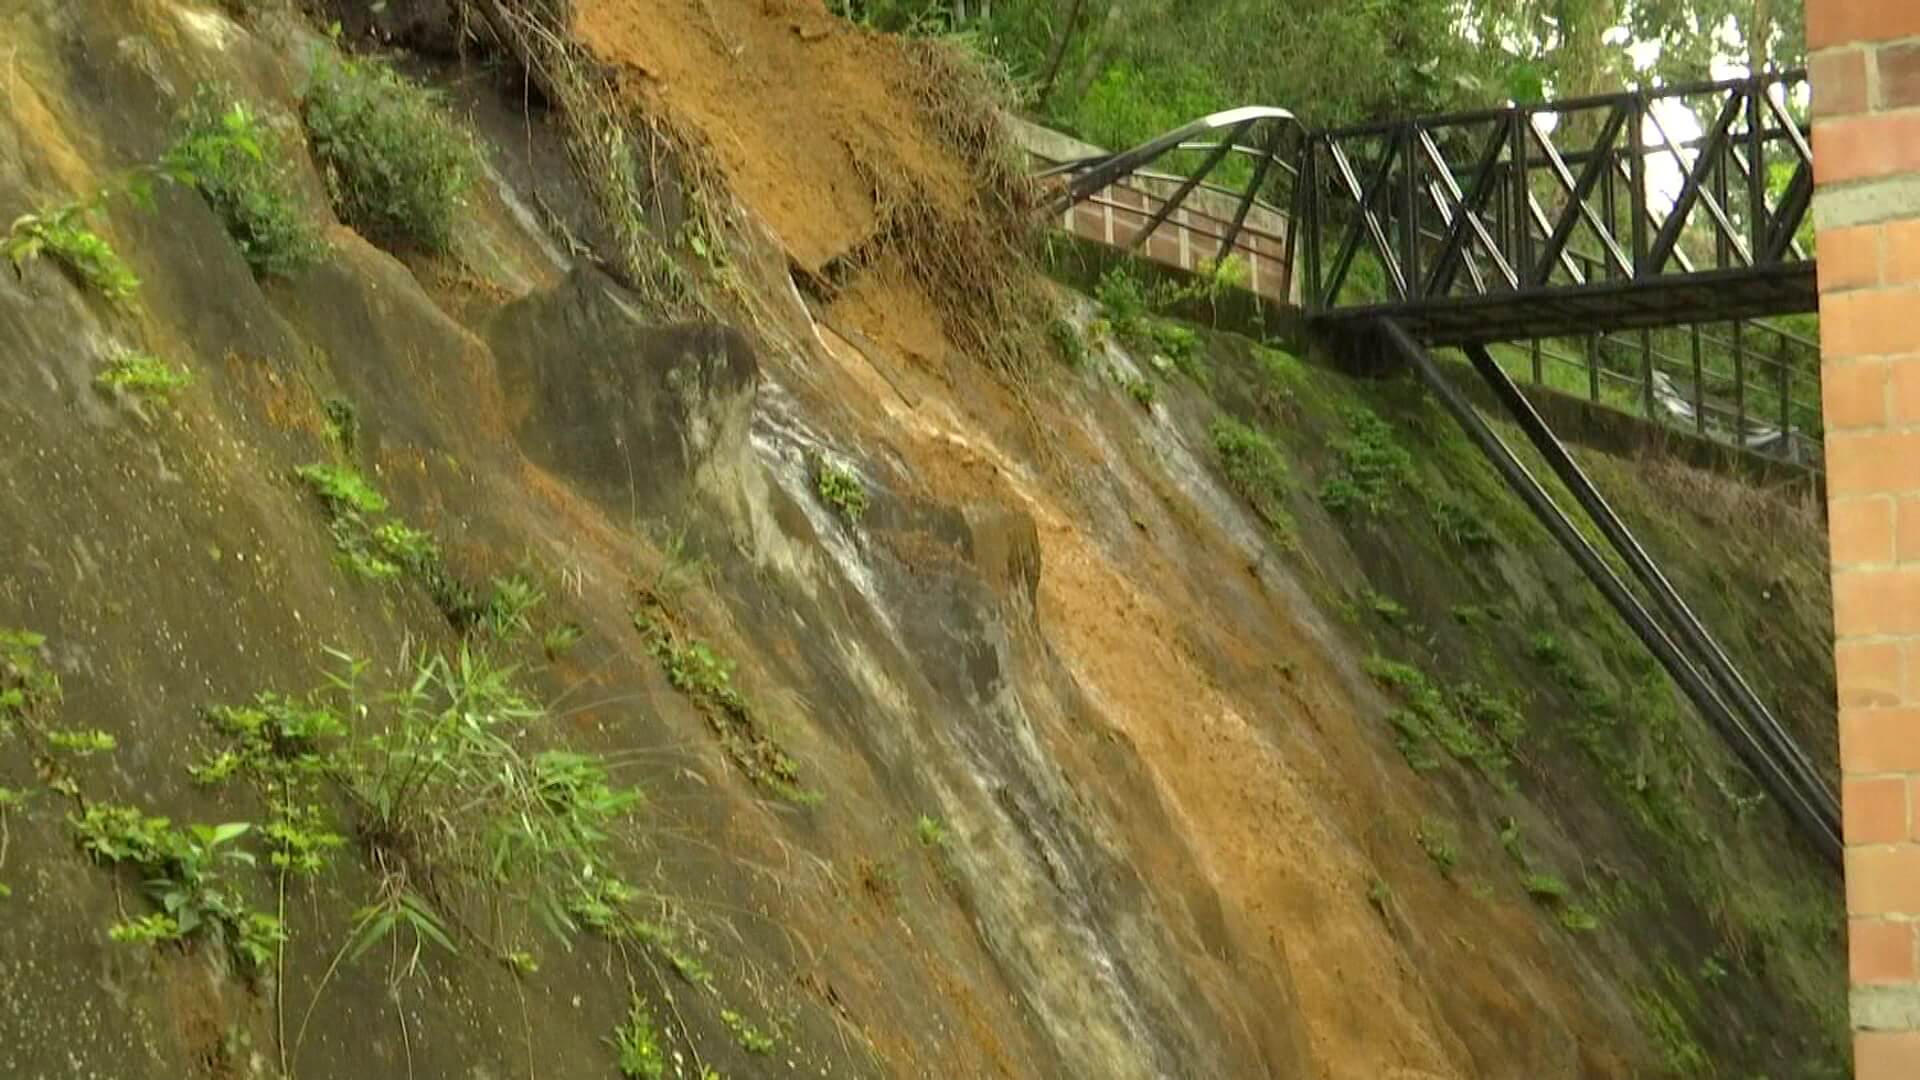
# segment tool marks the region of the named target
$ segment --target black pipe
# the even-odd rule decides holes
[[[1841,864],[1842,845],[1837,820],[1830,819],[1805,802],[1799,788],[1680,650],[1639,600],[1579,532],[1532,475],[1454,386],[1446,380],[1425,350],[1396,322],[1383,318],[1373,323],[1387,343],[1401,354],[1504,479],[1579,566],[1741,760],[1784,807],[1815,848],[1837,869]]]
[[[1777,758],[1788,763],[1810,800],[1837,821],[1840,809],[1827,786],[1711,634],[1529,402],[1483,346],[1472,345],[1465,350],[1473,366],[1643,586],[1650,592],[1656,605],[1696,660],[1702,662],[1724,697],[1741,710],[1749,724],[1759,731]]]

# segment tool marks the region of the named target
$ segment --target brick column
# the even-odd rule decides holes
[[[1825,414],[1846,862],[1846,893],[1856,1076],[1861,1080],[1920,1079],[1920,777],[1920,0],[1806,0],[1811,65]]]

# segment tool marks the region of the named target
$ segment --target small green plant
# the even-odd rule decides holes
[[[104,369],[95,376],[94,384],[103,391],[123,391],[145,400],[164,400],[191,384],[191,375],[183,369],[177,369],[150,355],[131,350],[122,350],[111,358]]]
[[[1452,827],[1436,819],[1426,818],[1420,823],[1416,830],[1415,838],[1418,845],[1426,854],[1443,876],[1450,878],[1458,860],[1457,841]]]
[[[1562,908],[1559,918],[1563,926],[1574,932],[1591,932],[1599,927],[1599,919],[1590,911],[1578,904],[1569,904]]]
[[[97,753],[110,752],[116,749],[117,743],[112,735],[102,730],[54,730],[46,732],[46,740],[50,749],[80,757],[86,757]]]
[[[1563,880],[1554,875],[1542,873],[1529,873],[1522,878],[1523,887],[1530,897],[1543,902],[1557,902],[1565,899],[1569,894],[1569,888]]]
[[[869,501],[868,494],[857,475],[822,458],[816,465],[815,477],[816,489],[821,499],[849,524],[857,524],[868,509]]]
[[[735,664],[698,639],[680,640],[655,610],[634,612],[633,622],[661,663],[670,683],[693,700],[707,718],[727,754],[751,781],[783,800],[810,806],[820,801],[820,795],[801,786],[797,763],[765,732],[751,703],[731,682]]]
[[[1409,616],[1408,610],[1394,599],[1367,588],[1362,591],[1362,599],[1370,610],[1385,623],[1392,626],[1403,626]]]
[[[617,1027],[610,1042],[618,1054],[618,1067],[622,1075],[633,1080],[659,1080],[665,1075],[666,1061],[645,999],[635,991],[630,997],[629,1009],[626,1021]]]
[[[1428,499],[1428,508],[1436,530],[1454,544],[1470,549],[1482,549],[1494,546],[1498,542],[1482,515],[1458,501],[1440,496],[1433,496]]]
[[[350,457],[356,453],[359,441],[360,423],[357,408],[349,399],[331,396],[322,403],[325,432],[329,440],[337,446],[343,455]]]
[[[184,830],[174,828],[165,817],[151,817],[130,806],[95,803],[87,805],[82,816],[69,819],[81,848],[103,864],[125,864],[137,870],[147,895],[160,911],[120,923],[110,932],[115,940],[148,943],[186,940],[204,932],[225,943],[253,972],[263,970],[262,944],[280,934],[279,924],[272,917],[250,912],[229,876],[236,867],[253,866],[254,858],[236,843],[253,829],[250,824],[192,825]]]
[[[482,168],[475,144],[444,109],[436,95],[377,60],[324,56],[317,61],[302,101],[302,116],[340,217],[378,242],[413,247],[432,254],[447,251],[453,240],[455,215]]]
[[[490,594],[479,624],[484,632],[500,640],[507,640],[531,633],[533,612],[545,599],[545,592],[525,574],[517,572],[492,579]]]
[[[1411,765],[1418,769],[1434,768],[1439,762],[1429,747],[1434,743],[1454,758],[1476,765],[1488,779],[1503,786],[1510,782],[1504,777],[1511,749],[1520,737],[1523,721],[1513,706],[1469,683],[1444,691],[1417,668],[1376,655],[1363,662],[1363,668],[1381,685],[1395,691],[1405,706],[1390,713],[1387,718],[1398,734],[1398,747]]]
[[[604,758],[558,748],[535,751],[526,745],[528,734],[547,719],[546,711],[523,696],[515,685],[516,670],[497,664],[483,653],[463,646],[457,655],[422,658],[408,686],[375,702],[361,702],[357,687],[364,664],[349,661],[344,672],[330,677],[344,714],[372,711],[379,734],[350,744],[351,759],[344,769],[360,818],[361,835],[392,868],[405,868],[400,882],[385,892],[383,921],[369,926],[397,926],[411,903],[405,880],[464,881],[492,907],[497,926],[514,910],[524,909],[560,935],[578,928],[568,909],[586,884],[606,876],[612,827],[639,803],[639,791],[612,785]]]
[[[290,165],[291,152],[277,131],[236,98],[230,87],[204,83],[181,115],[184,130],[163,158],[167,168],[187,180],[203,195],[256,274],[292,275],[315,262],[326,250],[317,228],[303,217]]]
[[[934,849],[945,849],[950,842],[946,826],[937,818],[927,815],[921,815],[916,822],[915,833],[922,846]]]
[[[1058,355],[1070,368],[1078,370],[1087,363],[1089,352],[1087,343],[1072,322],[1063,317],[1056,317],[1048,326],[1049,337]]]
[[[1370,880],[1366,896],[1371,906],[1383,917],[1389,914],[1392,901],[1391,889],[1385,881],[1377,876]]]
[[[358,471],[350,466],[326,464],[313,464],[299,467],[295,472],[321,499],[330,511],[337,514],[352,514],[368,517],[384,512],[388,505],[386,498],[372,487]]]
[[[42,254],[53,258],[82,283],[95,289],[110,300],[123,300],[133,295],[141,281],[104,238],[88,226],[90,218],[101,210],[108,192],[102,192],[91,198],[23,215],[14,220],[0,249],[18,270]]]
[[[777,1047],[776,1041],[772,1036],[761,1031],[741,1014],[729,1009],[723,1009],[720,1015],[723,1023],[733,1035],[737,1043],[750,1054],[761,1056],[771,1055]]]
[[[585,637],[585,630],[577,623],[569,621],[556,624],[548,629],[542,636],[542,650],[549,660],[555,660],[571,651]]]
[[[1340,412],[1349,432],[1333,443],[1339,462],[1338,470],[1323,483],[1320,495],[1322,504],[1335,513],[1345,514],[1357,511],[1376,516],[1392,511],[1394,496],[1412,480],[1412,458],[1395,440],[1391,428],[1374,413],[1363,406],[1354,404],[1342,407]]]
[[[417,572],[437,563],[440,557],[440,551],[432,536],[423,530],[414,529],[399,521],[389,520],[374,527],[370,534],[375,549],[385,558],[400,567]]]
[[[1157,386],[1148,379],[1122,371],[1116,370],[1114,376],[1128,395],[1143,408],[1150,411],[1157,398]]]
[[[1210,432],[1214,447],[1230,487],[1250,505],[1263,522],[1278,535],[1291,536],[1293,520],[1285,505],[1291,486],[1291,474],[1286,462],[1271,440],[1262,432],[1223,414],[1213,422]]]
[[[62,696],[58,676],[44,663],[45,636],[29,631],[0,627],[0,735],[6,734],[14,721],[24,719],[41,707],[57,703]]]

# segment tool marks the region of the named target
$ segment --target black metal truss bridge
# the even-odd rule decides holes
[[[1510,366],[1545,384],[1543,340],[1584,342],[1586,396],[1750,448],[1791,447],[1797,427],[1818,427],[1818,343],[1754,319],[1816,311],[1815,261],[1807,247],[1814,172],[1804,109],[1805,72],[1796,72],[1314,131],[1285,110],[1253,106],[1215,113],[1127,151],[1056,164],[1039,175],[1056,184],[1051,211],[1071,216],[1082,203],[1104,207],[1106,241],[1151,255],[1161,229],[1180,229],[1182,259],[1198,244],[1217,265],[1238,254],[1279,266],[1282,281],[1272,293],[1300,307],[1313,331],[1342,348],[1393,358],[1417,374],[1821,854],[1838,867],[1840,811],[1828,780],[1797,745],[1513,382]],[[1429,348],[1459,346],[1501,405],[1616,553],[1605,559],[1433,360]],[[1603,395],[1602,375],[1628,384],[1625,401]],[[1719,322],[1730,329],[1714,337],[1699,328]],[[1719,363],[1702,362],[1708,340]],[[1626,349],[1607,362],[1608,344]]]

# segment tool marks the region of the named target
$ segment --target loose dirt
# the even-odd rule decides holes
[[[629,0],[580,0],[575,6],[575,31],[587,48],[620,71],[622,87],[644,107],[665,109],[700,132],[738,197],[772,229],[794,263],[811,274],[870,239],[885,225],[891,202],[912,193],[951,215],[964,215],[973,192],[970,179],[932,133],[924,129],[896,87],[913,76],[899,42],[853,27],[810,0],[670,0],[642,5]]]

